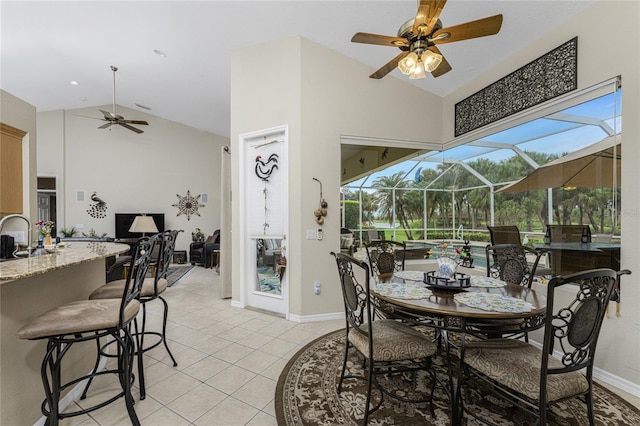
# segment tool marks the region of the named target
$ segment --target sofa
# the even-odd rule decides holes
[[[207,268],[211,268],[215,267],[218,258],[214,255],[213,260],[211,254],[214,250],[220,250],[220,230],[217,230],[204,241],[195,241],[190,244],[189,257],[191,265],[200,264]]]

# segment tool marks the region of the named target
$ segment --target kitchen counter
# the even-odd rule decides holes
[[[89,262],[127,252],[131,248],[126,244],[122,244],[102,242],[71,242],[65,244],[65,248],[60,248],[53,250],[45,255],[7,261],[0,263],[0,284],[6,281],[20,279],[42,274],[58,269],[65,268],[85,262]]]
[[[93,290],[106,283],[106,258],[129,251],[129,245],[103,242],[71,242],[68,246],[46,255],[8,261],[0,263],[0,425],[32,425],[43,419],[40,407],[44,394],[40,371],[41,363],[46,351],[46,339],[36,340],[21,340],[16,337],[17,331],[30,320],[55,307],[79,300],[86,300]],[[69,350],[63,366],[63,377],[81,377],[94,367],[96,346],[94,342],[74,344]],[[63,394],[63,403],[69,403],[80,396],[76,388]]]

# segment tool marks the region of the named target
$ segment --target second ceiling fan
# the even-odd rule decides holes
[[[352,37],[351,42],[397,47],[402,52],[371,75],[370,78],[380,79],[398,67],[403,74],[409,75],[410,79],[425,78],[425,72],[430,72],[435,77],[439,77],[452,69],[436,45],[497,34],[500,30],[503,18],[501,14],[449,27],[443,28],[439,17],[447,0],[420,0],[416,16],[401,26],[397,37],[359,32]]]
[[[103,115],[102,121],[106,121],[107,123],[102,125],[97,128],[102,129],[111,127],[113,125],[119,125],[126,128],[139,134],[144,132],[143,131],[130,125],[132,124],[141,125],[148,125],[148,121],[138,120],[127,120],[122,116],[116,113],[115,88],[115,74],[118,68],[114,66],[110,67],[113,72],[113,90],[112,113],[104,110],[99,110]]]

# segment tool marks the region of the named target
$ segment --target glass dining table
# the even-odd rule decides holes
[[[451,424],[458,424],[461,415],[460,404],[460,389],[464,348],[468,335],[487,339],[487,327],[499,334],[501,330],[522,334],[543,327],[546,310],[546,296],[544,292],[488,277],[469,276],[464,288],[453,286],[447,289],[429,287],[425,282],[424,271],[398,271],[371,285],[372,302],[379,314],[391,318],[397,318],[416,325],[425,325],[435,329],[438,341],[443,343],[449,384],[448,392],[451,404]],[[458,349],[458,357],[451,352]]]

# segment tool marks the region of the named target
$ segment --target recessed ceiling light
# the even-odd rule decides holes
[[[167,56],[166,53],[160,50],[156,49],[154,49],[153,52],[157,55],[164,58]]]
[[[149,110],[151,110],[151,108],[147,106],[137,103],[134,103],[136,106],[142,109]]]
[[[77,86],[79,85],[79,82],[78,82],[74,80],[73,80],[69,82],[70,85]]]
[[[84,97],[80,97],[79,100],[83,102],[85,102],[89,99],[85,97]]]

